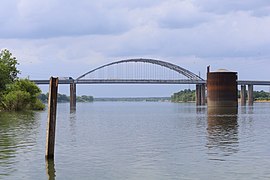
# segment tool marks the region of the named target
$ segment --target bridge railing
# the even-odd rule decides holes
[[[146,79],[121,79],[123,80],[115,79],[85,79],[75,80],[71,78],[72,79],[59,79],[59,84],[69,84],[73,83],[82,84],[118,84],[116,83],[122,84],[126,84],[124,83],[131,84],[178,84],[206,84],[206,80],[192,80],[188,79],[172,80],[166,80]],[[270,81],[262,81],[244,80],[238,80],[238,85],[261,85],[270,86]],[[37,84],[44,85],[49,84],[50,80],[49,79],[47,80],[30,80],[33,82]]]

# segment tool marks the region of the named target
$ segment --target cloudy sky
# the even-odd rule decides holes
[[[270,80],[270,0],[264,0],[133,0],[48,0],[44,1],[30,0],[2,0],[0,8],[0,48],[8,48],[19,61],[19,68],[22,72],[21,77],[30,77],[30,79],[47,79],[51,76],[71,76],[75,78],[84,73],[94,68],[113,61],[129,58],[152,58],[167,61],[178,65],[204,77],[207,65],[211,65],[212,70],[224,68],[238,72],[239,79],[246,80]],[[124,96],[167,95],[181,87],[159,87],[157,91],[153,92],[153,86],[126,86],[121,85],[112,87],[117,91],[121,89],[125,91],[144,89],[137,93],[120,93]],[[77,88],[79,92],[100,96],[111,93],[101,91],[105,86]],[[110,95],[121,96],[116,93]]]

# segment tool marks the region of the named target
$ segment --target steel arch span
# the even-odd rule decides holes
[[[190,71],[179,66],[171,63],[159,60],[151,59],[147,59],[141,58],[139,59],[129,59],[117,61],[103,65],[87,72],[78,77],[76,80],[77,81],[92,73],[93,73],[98,70],[103,69],[103,68],[118,64],[127,63],[147,63],[161,66],[169,69],[183,75],[189,79],[192,80],[198,81],[202,81],[205,80]]]

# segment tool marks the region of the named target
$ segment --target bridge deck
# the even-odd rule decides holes
[[[74,82],[77,84],[206,84],[206,81],[204,80],[188,80],[190,79],[182,80],[169,80],[143,79],[121,79],[123,80],[117,79],[83,79],[75,81],[71,79],[65,79],[63,80],[59,79],[59,84],[70,84]],[[270,85],[270,81],[256,81],[242,80],[238,80],[238,85]],[[33,82],[40,85],[44,85],[49,84],[49,80],[30,80]]]

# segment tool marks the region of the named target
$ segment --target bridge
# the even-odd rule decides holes
[[[71,107],[76,107],[76,84],[192,84],[196,85],[196,105],[205,105],[205,89],[206,81],[199,76],[192,72],[177,65],[167,62],[159,60],[151,59],[140,59],[129,59],[117,61],[100,66],[85,73],[75,79],[71,77],[67,77],[59,78],[59,84],[70,84],[70,89]],[[245,81],[239,80],[237,84],[241,86],[241,101],[244,105],[245,101],[245,90],[247,84],[248,86],[248,96],[249,104],[253,104],[253,93],[252,95],[254,85],[270,85],[270,81]],[[49,80],[32,80],[34,83],[42,85],[43,84],[49,84]]]
[[[59,82],[59,84],[70,84],[76,82],[76,84],[206,84],[206,80],[153,80],[129,80],[109,79],[98,79],[100,80],[92,79],[79,80],[75,81],[74,79],[61,79],[60,77]],[[239,80],[237,81],[238,85],[259,85],[270,86],[270,81],[253,81],[243,80]],[[47,80],[30,80],[36,84],[41,85],[48,85],[50,81],[49,79]]]

